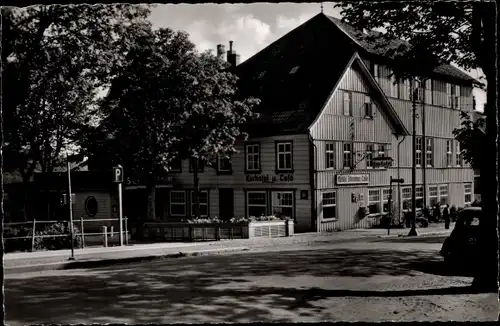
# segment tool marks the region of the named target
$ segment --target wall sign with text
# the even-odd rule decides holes
[[[369,174],[340,174],[336,175],[336,184],[338,185],[359,184],[368,184],[369,182]]]
[[[292,174],[268,175],[270,174],[246,174],[245,176],[245,180],[246,182],[267,183],[273,183],[278,181],[283,182],[292,182],[294,179]]]

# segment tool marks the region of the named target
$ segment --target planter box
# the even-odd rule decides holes
[[[227,223],[219,224],[205,223],[195,224],[176,222],[168,222],[153,221],[149,222],[145,222],[141,225],[137,225],[131,226],[131,232],[133,237],[139,240],[160,241],[217,241],[223,239],[245,239],[263,237],[277,237],[292,236],[294,233],[294,225],[292,221],[264,221],[252,222],[248,224],[235,224]]]

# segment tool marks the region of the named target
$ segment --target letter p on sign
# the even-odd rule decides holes
[[[123,167],[120,165],[113,167],[113,182],[118,183],[122,183],[124,179],[123,172]]]

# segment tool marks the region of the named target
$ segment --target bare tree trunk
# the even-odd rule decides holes
[[[194,193],[193,200],[195,205],[194,206],[194,216],[197,220],[200,216],[200,212],[199,193],[199,187],[198,166],[198,159],[193,159],[192,162],[193,167],[194,187]]]
[[[152,220],[156,219],[156,173],[154,169],[153,168],[153,172],[148,175],[147,188],[148,197],[147,214],[147,220]]]

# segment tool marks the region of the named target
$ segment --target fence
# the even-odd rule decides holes
[[[97,237],[102,240],[102,244],[106,247],[108,246],[108,237],[114,237],[115,234],[119,236],[119,228],[115,232],[114,226],[110,226],[109,231],[107,225],[101,225],[102,232],[85,232],[84,222],[118,222],[119,225],[119,219],[115,218],[113,219],[84,219],[82,215],[79,220],[73,220],[73,237],[81,237],[81,244],[80,248],[85,248],[85,237]],[[71,232],[60,234],[47,234],[45,235],[37,234],[36,230],[37,224],[42,225],[60,223],[67,223],[69,231],[70,229],[70,221],[59,221],[55,220],[51,221],[34,220],[32,221],[20,222],[4,223],[4,230],[11,226],[30,225],[32,231],[30,235],[26,236],[3,237],[4,241],[19,239],[31,239],[31,252],[35,251],[35,243],[37,238],[54,238],[71,237]],[[127,228],[128,224],[128,218],[124,217],[123,220],[123,227],[124,241],[125,245],[128,245],[129,236],[129,232]],[[74,232],[75,228],[74,229],[75,224],[79,224],[80,232]]]

